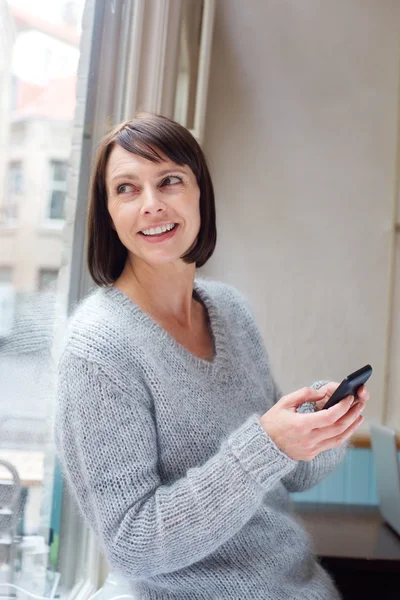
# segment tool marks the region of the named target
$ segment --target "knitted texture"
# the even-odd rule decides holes
[[[267,353],[247,301],[233,286],[198,278],[194,281],[194,296],[206,306],[214,343],[214,357],[211,362],[194,356],[117,288],[98,288],[79,305],[72,315],[59,364],[55,440],[63,471],[85,518],[96,534],[112,569],[127,577],[137,600],[335,600],[340,598],[330,578],[314,558],[313,541],[291,513],[289,491],[300,491],[314,486],[332,470],[344,456],[344,448],[326,451],[309,462],[295,461],[281,451],[263,429],[258,419],[279,399],[279,390],[271,375]]]

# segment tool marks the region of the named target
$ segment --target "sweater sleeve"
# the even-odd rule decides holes
[[[56,447],[64,472],[82,512],[99,538],[112,568],[129,578],[141,578],[179,570],[206,557],[239,531],[259,508],[266,493],[294,469],[297,463],[285,455],[264,432],[257,414],[253,414],[221,444],[219,451],[204,464],[189,469],[183,477],[166,485],[161,482],[157,466],[158,462],[156,431],[149,395],[139,381],[129,394],[119,388],[94,364],[80,358],[70,357],[63,360],[59,370],[57,393],[58,398],[55,428]]]
[[[230,291],[236,303],[241,314],[242,322],[251,341],[259,369],[260,376],[264,378],[266,393],[266,411],[284,395],[281,391],[271,371],[269,357],[260,331],[257,326],[253,311],[247,298],[234,288],[230,287]],[[288,491],[293,492],[305,491],[315,486],[336,468],[342,462],[349,444],[345,443],[340,447],[322,452],[311,461],[296,461],[296,467],[283,477],[282,481]],[[307,402],[300,407],[299,412],[314,412],[316,408],[315,403]],[[310,386],[317,390],[328,381],[317,381]]]

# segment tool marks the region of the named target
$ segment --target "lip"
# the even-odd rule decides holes
[[[138,235],[148,243],[161,243],[170,239],[176,235],[177,230],[178,230],[180,225],[175,223],[175,227],[171,230],[170,230],[159,236],[153,236],[149,235],[147,236],[139,232]]]

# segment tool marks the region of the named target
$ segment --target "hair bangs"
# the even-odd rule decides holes
[[[157,151],[157,147],[152,143],[151,139],[145,139],[149,136],[144,136],[140,134],[142,132],[137,132],[133,133],[131,129],[126,127],[118,132],[115,138],[115,142],[123,148],[128,151],[152,162],[161,162],[164,160],[160,153]]]

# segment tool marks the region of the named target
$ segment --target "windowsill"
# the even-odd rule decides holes
[[[16,222],[11,222],[13,223],[0,223],[0,230],[1,234],[12,234],[16,233],[18,226]]]

